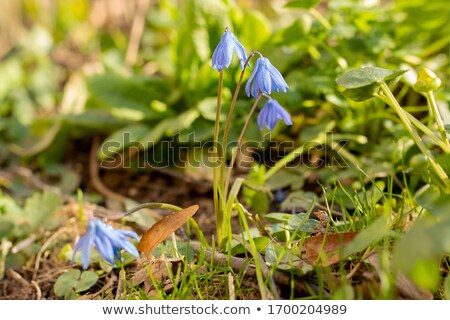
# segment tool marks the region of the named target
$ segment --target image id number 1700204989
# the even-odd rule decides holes
[[[346,305],[328,304],[323,305],[319,305],[295,304],[294,305],[288,304],[282,305],[284,304],[277,304],[273,305],[269,304],[268,306],[269,310],[268,309],[268,314],[276,315],[281,314],[295,314],[304,315],[311,314],[309,315],[316,314],[330,315],[332,314],[336,315],[339,314],[344,314],[348,311]]]

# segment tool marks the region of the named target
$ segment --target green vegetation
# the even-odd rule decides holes
[[[450,8],[448,1],[405,0],[375,1],[318,0],[289,2],[204,0],[114,1],[65,0],[61,1],[21,0],[7,2],[0,12],[0,277],[0,298],[158,299],[450,299],[450,121],[449,26]],[[270,94],[291,114],[292,126],[279,121],[273,130],[259,128],[254,114],[237,143],[255,100],[241,91],[233,98],[241,73],[237,59],[220,76],[211,68],[212,54],[227,26],[248,51],[262,52],[281,73],[289,86],[287,92]],[[178,232],[151,252],[151,258],[124,253],[113,267],[95,249],[90,255],[89,271],[81,271],[81,256],[72,257],[75,245],[92,215],[107,219],[116,228],[132,230],[141,235],[167,213],[196,204],[201,207]],[[243,73],[243,88],[255,66],[255,58]],[[234,164],[233,179],[228,178],[225,164]],[[216,170],[212,164],[219,155],[225,162]],[[230,117],[230,106],[237,106]]]

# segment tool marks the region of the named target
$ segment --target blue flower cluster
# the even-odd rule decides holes
[[[285,93],[289,87],[280,72],[271,64],[269,60],[261,55],[256,61],[255,66],[247,82],[245,89],[247,96],[252,96],[257,98],[261,95],[266,95],[269,99],[263,107],[258,117],[258,124],[261,131],[265,127],[273,130],[278,120],[283,120],[286,125],[292,125],[292,121],[290,116],[284,108],[275,100],[268,96],[272,93],[272,91]],[[215,49],[212,58],[212,68],[221,71],[225,68],[227,68],[231,65],[233,51],[235,52],[240,61],[241,69],[244,70],[245,64],[248,58],[242,45],[228,28],[227,28],[222,36],[221,40]]]
[[[115,264],[114,258],[121,259],[120,251],[123,249],[136,257],[140,257],[138,251],[134,245],[130,241],[127,237],[133,238],[137,240],[139,239],[138,235],[135,232],[126,230],[116,230],[110,225],[106,224],[97,218],[93,218],[89,222],[87,231],[85,235],[81,237],[75,246],[73,256],[73,260],[77,251],[81,251],[81,257],[83,265],[83,269],[87,269],[89,264],[90,254],[93,245],[103,258],[111,264]]]

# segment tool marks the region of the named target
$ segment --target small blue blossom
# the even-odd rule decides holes
[[[213,53],[212,60],[212,68],[214,71],[215,67],[218,71],[222,71],[224,68],[228,68],[231,64],[233,51],[235,52],[240,61],[240,66],[243,71],[244,65],[247,59],[247,55],[244,48],[232,32],[231,33],[227,27],[223,34],[219,43],[215,49]]]
[[[262,131],[265,125],[271,130],[273,130],[278,120],[283,120],[286,125],[292,125],[292,121],[289,114],[277,101],[273,99],[269,99],[265,104],[258,115],[257,122]]]
[[[247,96],[253,95],[256,99],[260,93],[270,95],[272,91],[285,93],[289,87],[280,72],[272,65],[268,59],[264,57],[261,57],[256,60],[255,66],[249,78],[245,88]]]
[[[120,249],[123,249],[136,257],[140,257],[136,248],[127,237],[139,239],[138,235],[135,232],[126,230],[116,230],[110,225],[103,223],[100,219],[94,218],[89,221],[87,233],[81,237],[75,246],[73,256],[73,258],[78,251],[81,251],[81,257],[83,265],[83,269],[87,269],[89,264],[90,252],[93,245],[103,258],[113,265],[115,264],[114,259],[121,259]]]

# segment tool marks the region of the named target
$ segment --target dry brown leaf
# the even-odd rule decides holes
[[[150,229],[145,232],[140,241],[137,247],[138,250],[148,255],[164,240],[171,234],[185,223],[196,213],[199,208],[199,205],[193,205],[178,212],[168,216],[164,217],[154,224]]]
[[[309,263],[314,264],[318,263],[324,266],[332,265],[340,260],[340,252],[346,245],[350,243],[357,234],[356,232],[346,232],[344,233],[338,233],[323,235],[314,236],[307,238],[303,247],[305,251],[305,257]]]

